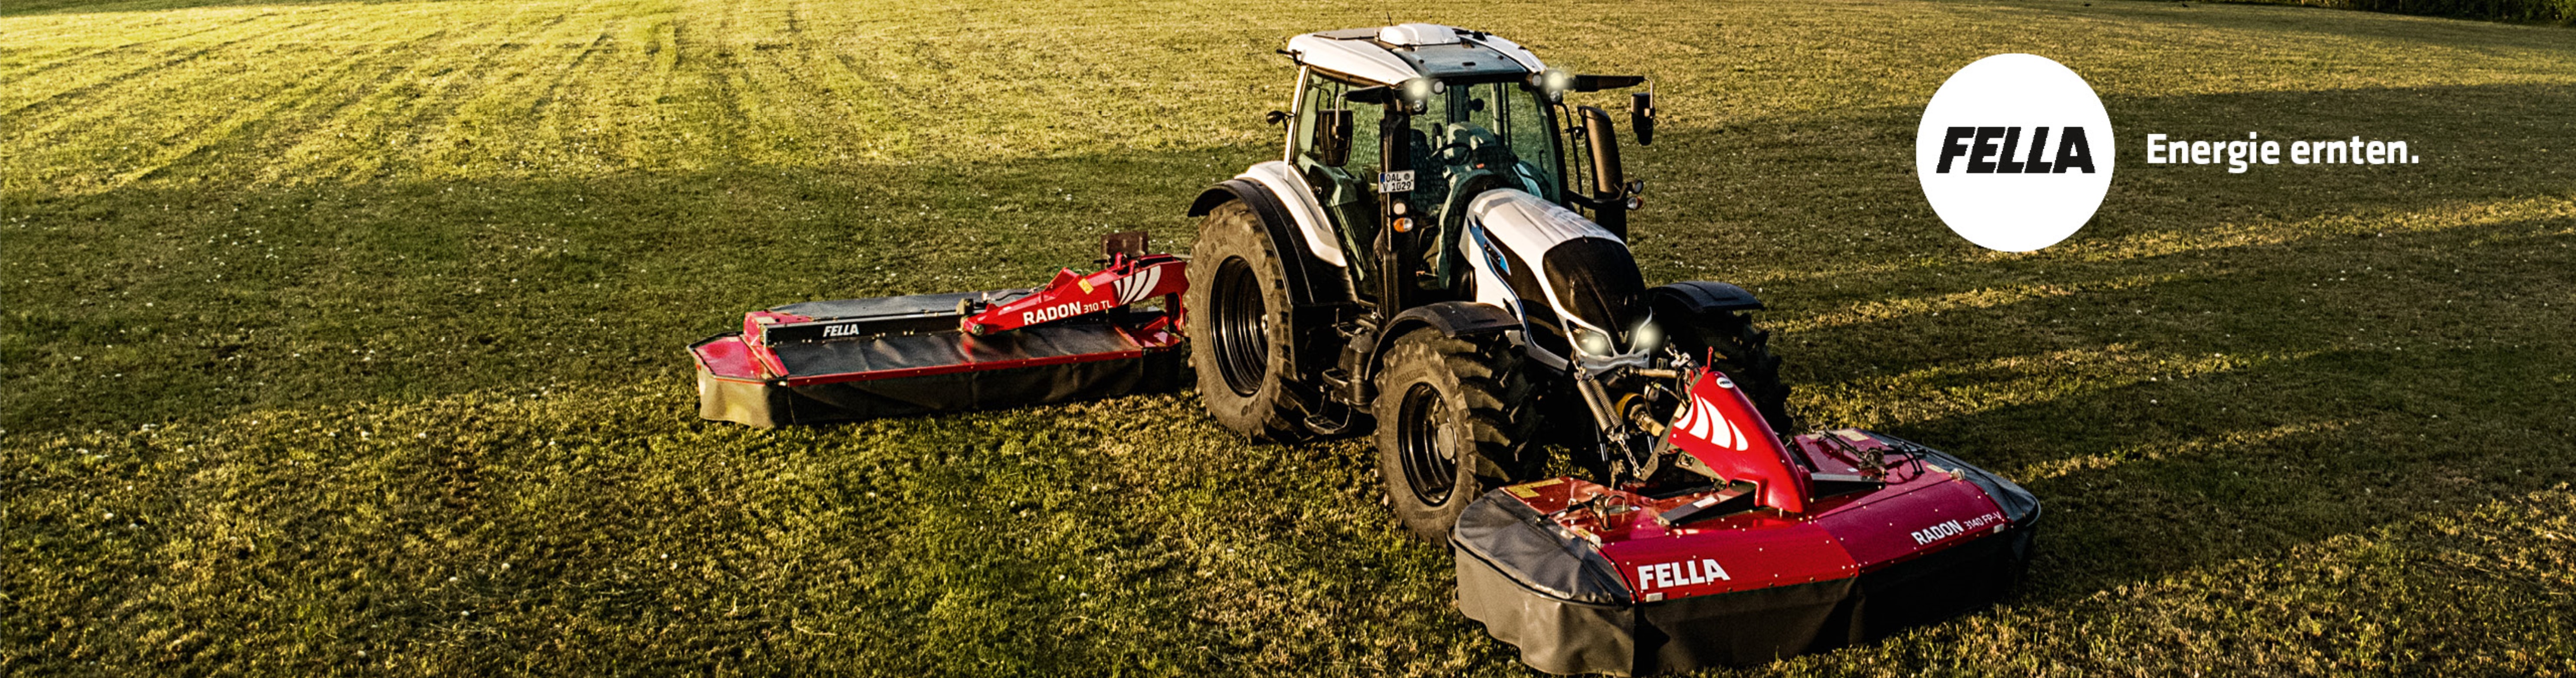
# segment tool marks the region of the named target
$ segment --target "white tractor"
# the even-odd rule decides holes
[[[1661,440],[1701,367],[1732,376],[1774,430],[1795,430],[1765,334],[1742,314],[1762,304],[1737,285],[1704,281],[1646,287],[1625,241],[1628,212],[1639,208],[1642,183],[1625,181],[1610,114],[1567,97],[1643,85],[1643,77],[1569,74],[1549,67],[1521,45],[1487,33],[1441,25],[1404,24],[1298,35],[1282,50],[1297,66],[1293,111],[1269,114],[1286,129],[1281,159],[1263,162],[1199,195],[1188,214],[1204,218],[1188,269],[1189,349],[1200,395],[1218,422],[1259,440],[1286,441],[1374,432],[1387,504],[1412,532],[1439,542],[1469,503],[1499,485],[1533,478],[1547,461],[1532,442],[1539,436],[1577,450],[1572,461],[1614,484],[1640,483],[1674,470]],[[1630,126],[1641,146],[1652,142],[1656,110],[1649,92],[1630,95]]]

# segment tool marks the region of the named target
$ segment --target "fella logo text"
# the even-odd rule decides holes
[[[2013,252],[2038,250],[2067,238],[2089,221],[2105,196],[2119,160],[2109,116],[2089,86],[2071,70],[2049,58],[2028,54],[1999,54],[1972,62],[1946,80],[1926,106],[1915,136],[1915,169],[1926,199],[1945,225],[1972,243],[1990,249]]]
[[[2026,128],[2019,126],[1949,126],[1946,131],[1935,174],[1950,174],[1964,165],[1964,172],[1970,174],[2043,174],[2077,172],[2090,174],[2096,171],[2085,128],[2080,126],[2058,127],[2057,142],[2051,153],[2051,126]]]
[[[1714,559],[1689,559],[1678,561],[1637,567],[1637,580],[1641,589],[1664,588],[1707,583],[1732,579]]]

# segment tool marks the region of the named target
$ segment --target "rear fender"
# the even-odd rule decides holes
[[[1687,281],[1655,287],[1648,291],[1649,308],[1660,318],[1697,318],[1713,313],[1764,309],[1765,305],[1751,293],[1734,284],[1706,281]]]
[[[1462,301],[1447,301],[1428,304],[1405,310],[1391,319],[1380,343],[1381,350],[1396,337],[1416,327],[1431,327],[1452,338],[1499,333],[1522,328],[1520,321],[1507,310],[1492,304]]]
[[[1203,193],[1194,201],[1187,214],[1193,217],[1205,216],[1226,202],[1239,200],[1247,205],[1264,226],[1276,248],[1287,261],[1284,267],[1292,303],[1298,306],[1330,305],[1352,301],[1345,272],[1339,267],[1321,259],[1306,237],[1301,235],[1289,205],[1265,183],[1239,177],[1221,183]],[[1303,198],[1302,193],[1288,198]],[[1331,251],[1338,256],[1337,248]]]
[[[1346,267],[1348,263],[1340,245],[1338,234],[1305,178],[1289,163],[1282,161],[1270,161],[1255,164],[1233,179],[1252,183],[1270,191],[1287,220],[1281,223],[1294,229],[1307,246],[1307,251],[1316,259],[1336,267]]]

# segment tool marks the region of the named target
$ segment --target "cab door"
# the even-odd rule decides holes
[[[1381,105],[1344,101],[1343,96],[1356,87],[1310,71],[1301,100],[1292,159],[1335,228],[1346,252],[1370,253],[1378,228],[1379,206],[1373,183],[1385,166],[1379,128],[1385,112]],[[1317,111],[1329,108],[1345,108],[1353,111],[1352,140],[1347,158],[1338,166],[1325,164],[1317,137],[1324,133],[1315,122]],[[1367,279],[1376,262],[1372,256],[1352,257],[1354,282]]]

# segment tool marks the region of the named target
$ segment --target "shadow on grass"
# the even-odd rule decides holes
[[[1076,158],[964,167],[789,170],[746,168],[707,174],[314,186],[239,191],[126,189],[95,196],[36,198],[15,206],[27,225],[9,229],[10,275],[0,286],[12,302],[0,330],[0,371],[16,386],[0,398],[0,428],[16,431],[115,428],[273,408],[507,388],[534,391],[574,384],[687,379],[686,343],[735,326],[744,310],[803,300],[1032,286],[1063,266],[1087,266],[1105,232],[1143,228],[1157,233],[1157,248],[1183,249],[1193,228],[1182,213],[1195,193],[1252,161],[1243,149],[1108,158]]]
[[[2563,332],[2576,317],[2576,216],[2290,246],[2268,261],[2226,261],[2181,278],[2082,299],[2051,298],[1854,325],[1813,340],[1809,350],[1893,375],[1838,384],[1829,397],[1879,400],[1856,407],[1891,433],[1940,446],[2024,480],[2051,511],[2031,594],[2042,604],[2369,529],[2425,513],[2459,509],[2576,480],[2564,459],[2576,438],[2575,353]],[[2199,253],[2128,261],[2170,270]],[[1904,347],[1872,352],[1870,336],[1906,336]],[[2100,309],[2088,323],[2034,322],[2031,318],[2088,319],[2069,309]]]
[[[2528,368],[2572,358],[2563,348],[2496,348],[2405,351],[2343,350],[2212,375],[2129,385],[2058,399],[1889,428],[1899,436],[1936,441],[2003,468],[2072,467],[2055,476],[2024,479],[2050,509],[2031,594],[2042,604],[2242,558],[2279,553],[2290,546],[2351,534],[2432,511],[2455,510],[2576,480],[2564,463],[2576,403],[2565,396],[2567,375]]]

